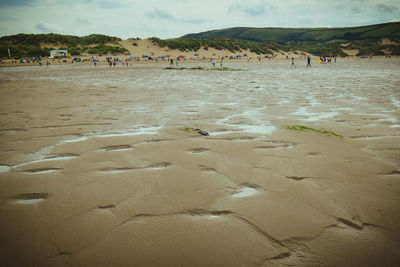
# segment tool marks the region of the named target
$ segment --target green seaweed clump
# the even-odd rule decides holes
[[[290,125],[286,127],[291,130],[302,131],[308,130],[323,134],[325,134],[329,136],[333,136],[342,137],[342,135],[329,130],[321,129],[317,129],[309,127],[302,125],[294,125],[290,126]]]
[[[187,133],[192,133],[193,132],[191,128],[183,128],[182,130]]]
[[[209,70],[224,71],[238,71],[242,69],[236,69],[225,67],[221,67],[223,68],[213,68]]]
[[[183,131],[187,133],[196,133],[203,136],[209,136],[209,133],[200,129],[196,128],[189,128],[185,127],[187,128],[182,128]]]
[[[182,67],[167,67],[164,69],[169,70],[196,70],[213,71],[239,71],[243,69],[235,69],[226,67],[218,68],[213,68],[195,67],[188,68]]]

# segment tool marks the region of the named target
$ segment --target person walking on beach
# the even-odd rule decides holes
[[[306,67],[311,67],[311,63],[310,65],[311,59],[309,55],[307,58],[307,63]]]
[[[174,65],[173,59],[170,59],[170,67],[173,67]]]
[[[291,68],[295,67],[293,68],[296,68],[296,66],[294,62],[294,58],[292,56],[291,61],[292,59]]]
[[[216,59],[212,59],[212,64],[215,69],[215,67],[216,61],[214,60]]]

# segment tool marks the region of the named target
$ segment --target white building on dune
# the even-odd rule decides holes
[[[67,57],[68,55],[68,54],[67,50],[51,50],[50,53],[50,58],[56,58]]]

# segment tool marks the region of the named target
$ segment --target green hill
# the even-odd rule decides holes
[[[120,38],[97,34],[94,34],[82,37],[68,35],[52,34],[16,34],[18,35],[6,36],[0,37],[0,58],[8,57],[8,48],[11,50],[12,56],[17,58],[22,57],[26,57],[49,56],[50,50],[57,49],[67,49],[71,55],[78,55],[82,53],[96,54],[113,53],[123,53],[127,51],[119,45]]]
[[[388,54],[393,55],[400,55],[400,22],[394,22],[375,25],[357,27],[335,28],[249,28],[243,27],[214,30],[200,33],[184,35],[181,39],[186,39],[190,40],[197,39],[203,40],[232,39],[258,43],[275,43],[280,45],[282,50],[286,51],[291,50],[299,50],[316,55],[329,56],[342,56],[346,55],[345,49],[359,50],[357,56],[380,55]],[[389,44],[385,44],[380,41],[383,39],[387,39],[393,42]]]
[[[382,38],[386,38],[395,41],[400,42],[400,22],[396,22],[390,23],[358,27],[334,28],[248,28],[244,27],[215,30],[199,33],[185,35],[181,38],[193,38],[197,39],[210,38],[229,38],[252,41],[259,42],[272,42],[280,44],[286,44],[296,42],[301,42],[305,41],[312,42],[326,42],[334,40],[344,40],[348,41],[361,40],[379,40]]]

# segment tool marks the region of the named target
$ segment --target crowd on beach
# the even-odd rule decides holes
[[[224,60],[247,60],[249,63],[254,61],[248,54],[240,54],[228,56],[228,55],[223,56],[214,54],[210,57],[202,57],[198,54],[194,54],[194,56],[189,58],[183,55],[175,56],[168,55],[156,56],[155,57],[153,52],[151,55],[142,55],[141,57],[137,56],[117,55],[113,54],[105,57],[101,55],[89,55],[73,56],[58,58],[37,57],[17,59],[10,59],[0,60],[0,63],[22,64],[26,63],[35,64],[42,66],[45,62],[47,66],[53,63],[63,64],[68,63],[92,63],[95,67],[100,62],[107,63],[111,68],[120,65],[128,67],[130,62],[131,63],[139,61],[152,62],[169,62],[171,67],[177,66],[178,68],[179,62],[188,60],[203,61],[209,61],[214,68],[219,64],[222,68]],[[311,56],[303,53],[299,54],[295,53],[292,55],[285,55],[287,60],[291,60],[291,68],[296,68],[295,57],[301,60],[306,60],[307,64],[306,67],[311,67]],[[315,58],[318,63],[329,63],[337,61],[337,57],[329,57],[322,56]],[[259,62],[263,60],[271,60],[279,57],[275,54],[271,55],[258,55],[255,60]],[[361,59],[367,57],[356,57]],[[352,58],[347,56],[343,58]],[[391,58],[390,56],[386,56],[386,58]]]

